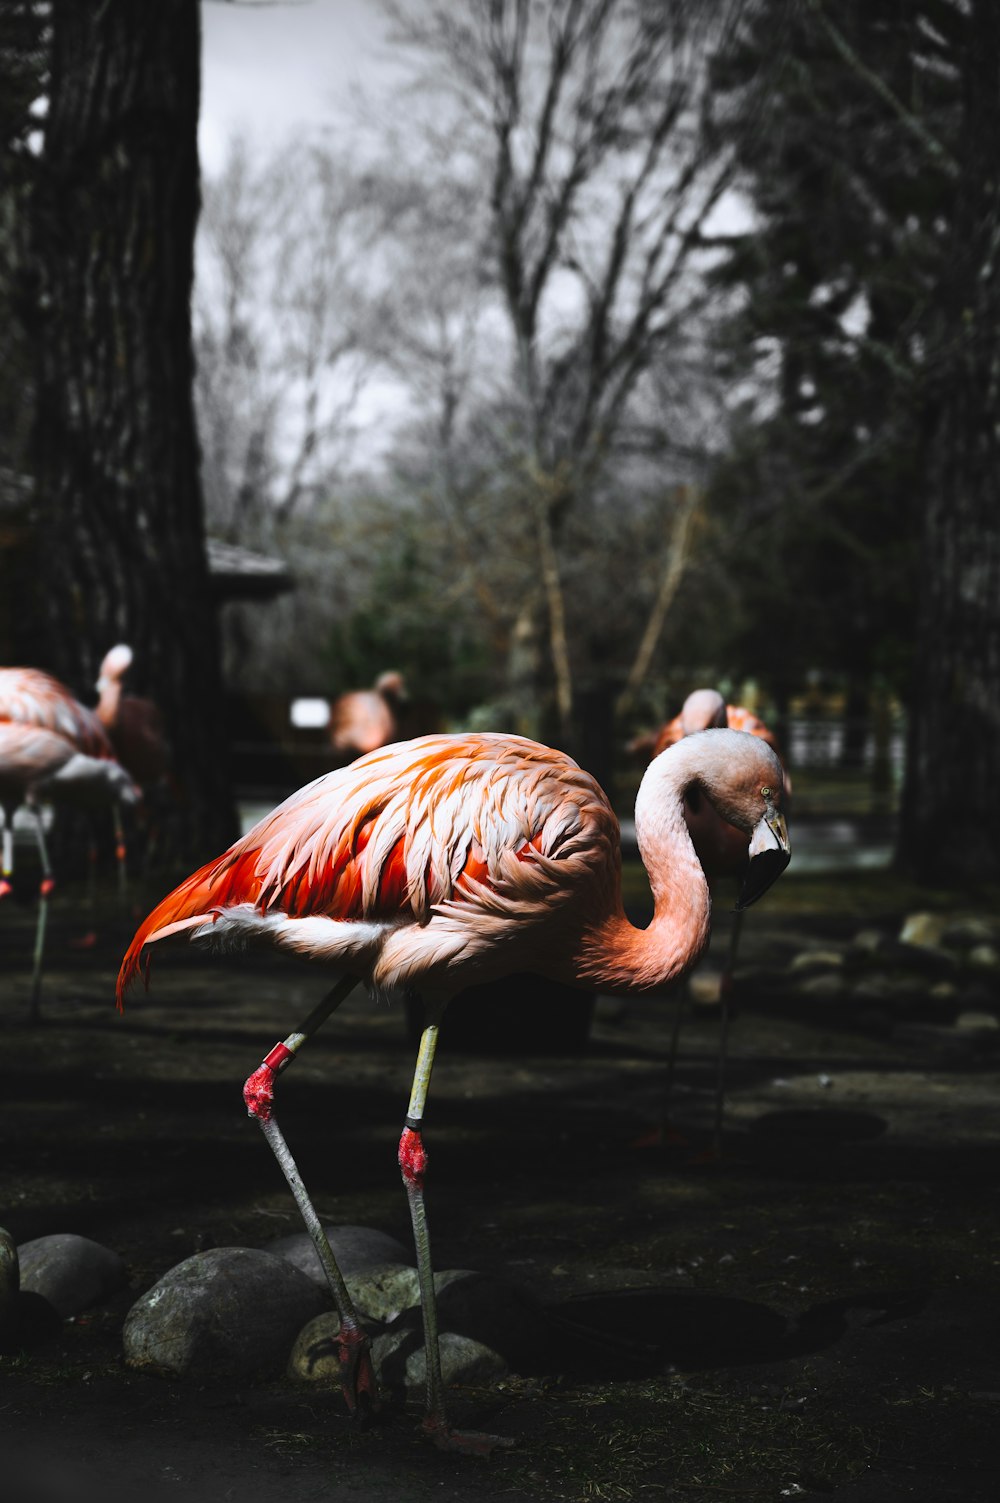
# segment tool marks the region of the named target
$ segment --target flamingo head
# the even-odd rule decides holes
[[[133,661],[133,653],[131,648],[125,644],[118,644],[109,650],[102,661],[96,686],[98,692],[102,693],[111,683],[120,683]]]
[[[703,793],[724,821],[742,831],[749,838],[748,857],[736,908],[742,910],[759,900],[788,865],[791,851],[783,808],[784,780],[782,764],[773,750],[759,738],[741,731],[711,729],[684,739],[689,751],[698,751],[700,768],[697,780]]]
[[[686,736],[706,729],[727,727],[726,705],[723,696],[715,689],[698,689],[689,694],[682,705],[681,714],[682,733]]]

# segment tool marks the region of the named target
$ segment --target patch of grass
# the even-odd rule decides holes
[[[694,1500],[744,1494],[773,1495],[783,1487],[826,1488],[855,1475],[869,1465],[877,1446],[861,1427],[825,1412],[818,1402],[807,1407],[799,1394],[757,1396],[722,1392],[681,1380],[660,1379],[533,1398],[541,1421],[535,1434],[502,1458],[502,1475],[511,1486],[553,1503],[630,1503],[675,1488]]]

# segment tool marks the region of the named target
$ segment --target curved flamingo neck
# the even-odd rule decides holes
[[[122,681],[120,677],[105,675],[99,680],[99,700],[94,712],[105,728],[114,725],[118,717],[122,692]]]
[[[709,938],[711,907],[710,888],[693,846],[684,816],[683,792],[694,775],[682,741],[650,763],[637,795],[635,816],[637,844],[649,878],[654,900],[654,915],[647,929],[638,929],[626,918],[619,895],[615,911],[595,924],[584,940],[578,978],[609,990],[641,990],[666,985],[687,971],[704,949]]]

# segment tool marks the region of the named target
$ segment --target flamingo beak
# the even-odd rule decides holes
[[[750,906],[763,896],[788,865],[791,850],[784,815],[769,804],[751,839],[748,852],[749,859],[736,907],[740,911]]]

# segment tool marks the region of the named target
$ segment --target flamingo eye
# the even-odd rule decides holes
[[[763,786],[760,790],[762,796],[769,799],[772,795],[772,789],[768,786]]]

